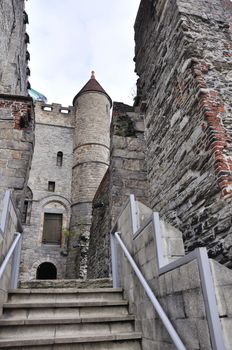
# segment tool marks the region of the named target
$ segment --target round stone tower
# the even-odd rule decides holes
[[[74,154],[72,184],[72,211],[69,240],[69,252],[67,262],[67,278],[85,278],[87,270],[87,255],[92,212],[92,201],[99,185],[109,165],[110,121],[110,111],[112,104],[111,99],[95,78],[94,72],[92,72],[91,78],[75,97],[73,101],[76,124],[75,123],[74,142]]]

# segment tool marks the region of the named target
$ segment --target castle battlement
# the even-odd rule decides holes
[[[64,126],[69,127],[73,127],[74,125],[74,118],[73,107],[71,106],[65,107],[60,104],[55,103],[49,104],[42,102],[36,101],[35,104],[36,118],[36,122],[38,123],[42,123],[46,124]]]
[[[41,110],[46,112],[50,112],[71,115],[73,111],[73,107],[71,106],[62,106],[61,104],[55,103],[49,104],[42,102],[36,101],[35,106],[36,107]]]

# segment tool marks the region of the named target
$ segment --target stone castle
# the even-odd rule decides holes
[[[93,277],[106,276],[110,274],[109,264],[110,260],[108,232],[111,228],[127,195],[133,193],[146,204],[159,211],[162,217],[182,231],[186,252],[200,246],[207,246],[209,255],[230,268],[232,253],[231,208],[232,179],[231,124],[231,1],[225,0],[187,2],[183,0],[169,3],[141,1],[135,25],[136,56],[136,71],[139,77],[134,108],[115,101],[113,108],[113,115],[110,129],[111,99],[92,74],[91,78],[74,99],[72,107],[63,107],[58,104],[48,105],[44,102],[34,102],[27,94],[29,69],[27,65],[30,55],[26,48],[30,38],[25,30],[28,19],[22,0],[14,5],[5,0],[2,5],[1,32],[1,142],[1,194],[8,188],[14,189],[17,206],[21,212],[24,229],[22,253],[21,276],[22,280],[35,279],[39,268],[48,262],[58,278],[86,277],[88,263],[94,267],[87,272]],[[90,230],[90,246],[88,250]]]
[[[2,0],[1,5],[0,30],[0,204],[0,264],[2,264],[15,237],[21,233],[22,241],[19,274],[21,286],[30,286],[42,280],[61,280],[64,286],[70,279],[99,280],[113,276],[114,286],[118,286],[117,273],[136,320],[136,326],[143,334],[143,350],[174,349],[172,342],[157,316],[151,312],[152,306],[122,253],[117,252],[114,233],[119,231],[131,254],[189,350],[230,350],[232,317],[231,305],[232,267],[232,34],[232,2],[228,0],[141,0],[135,23],[135,68],[139,77],[134,106],[112,101],[109,95],[97,81],[94,73],[74,98],[72,106],[64,107],[59,104],[47,104],[45,98],[35,101],[29,96],[30,84],[28,80],[30,55],[27,49],[29,37],[26,31],[28,16],[24,9],[24,0],[16,1]],[[10,269],[0,284],[0,312],[9,290]],[[115,349],[136,349],[130,346]],[[11,265],[13,270],[19,255]]]

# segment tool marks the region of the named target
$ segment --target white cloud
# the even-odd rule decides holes
[[[131,89],[135,83],[137,78],[134,72],[134,37],[133,26],[140,0],[119,0],[115,1],[99,0],[95,2],[88,0],[84,2],[77,0],[67,0],[63,1],[51,0],[32,0],[27,2],[27,9],[30,23],[28,29],[32,43],[29,47],[31,55],[30,65],[32,74],[30,80],[32,87],[47,96],[50,102],[57,102],[66,105],[71,104],[74,96],[88,80],[92,69],[96,70],[96,77],[101,84],[114,100],[129,103],[129,97]]]

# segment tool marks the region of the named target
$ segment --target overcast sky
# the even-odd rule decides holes
[[[29,17],[29,24],[27,28],[30,38],[29,50],[31,55],[31,60],[29,64],[31,71],[30,81],[32,88],[44,94],[48,99],[49,103],[56,102],[66,106],[72,104],[72,99],[89,79],[91,70],[95,70],[97,79],[114,101],[121,101],[132,104],[132,96],[137,77],[134,72],[134,34],[133,27],[140,0],[87,0],[83,1],[77,0],[31,0],[26,2],[26,7]]]

